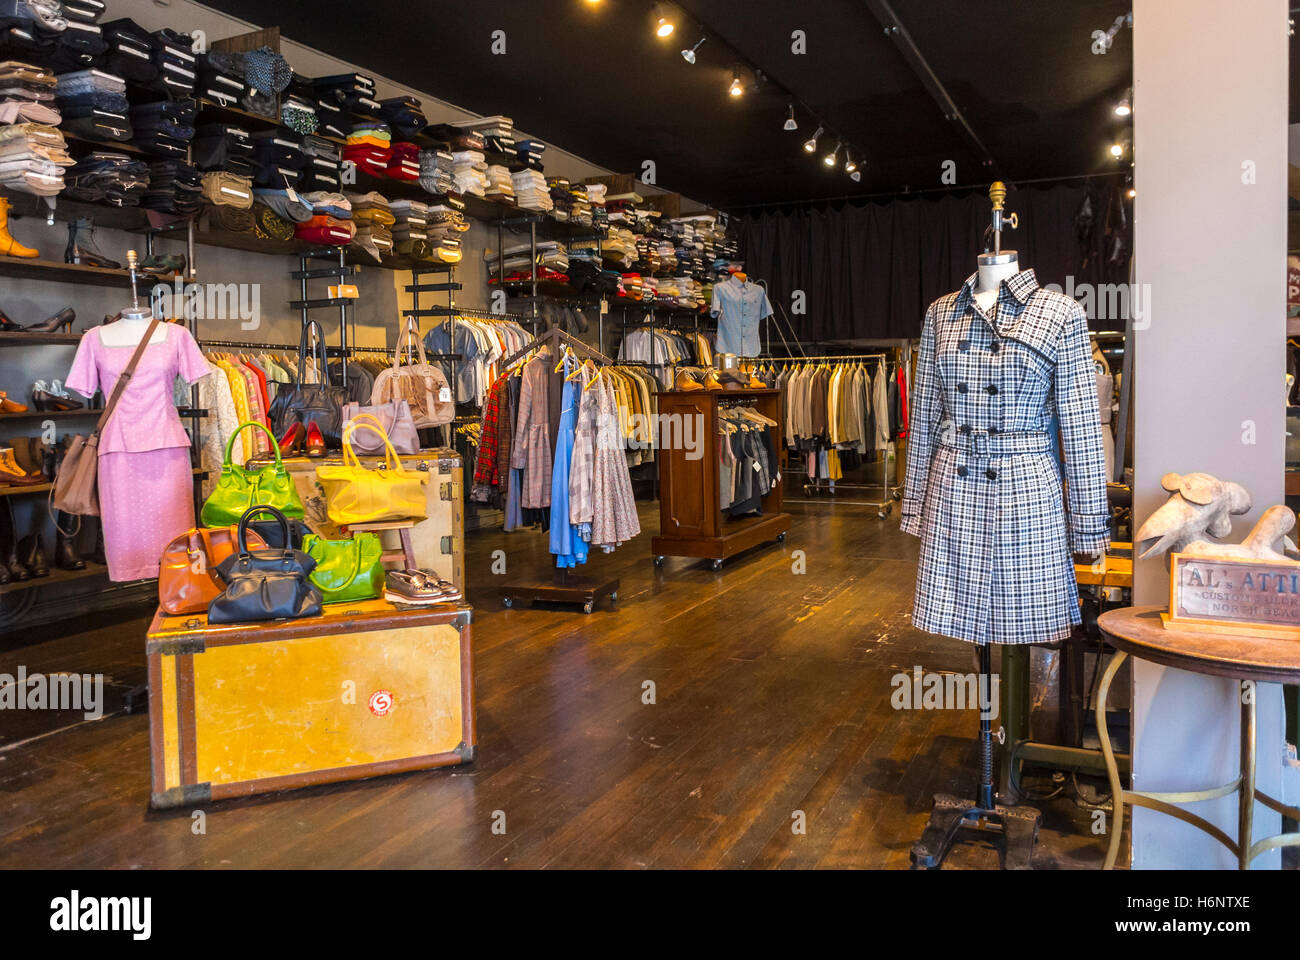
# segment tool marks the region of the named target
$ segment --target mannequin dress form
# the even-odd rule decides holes
[[[98,448],[98,485],[104,541],[110,579],[120,582],[156,578],[159,571],[159,560],[166,543],[194,526],[194,503],[190,437],[183,428],[172,397],[177,375],[193,386],[211,370],[189,331],[183,325],[159,322],[100,437]],[[84,332],[65,386],[91,399],[98,391],[107,399],[154,318],[148,307],[140,305],[133,288],[133,301],[117,322],[92,328]],[[135,257],[133,250],[127,260],[134,269]]]
[[[992,778],[991,645],[1050,643],[1070,636],[1080,617],[1072,554],[1103,552],[1109,541],[1104,457],[1097,406],[1096,379],[1088,344],[1086,317],[1077,301],[1041,287],[1032,270],[1022,268],[1014,251],[1001,250],[1003,184],[993,184],[992,249],[979,257],[977,271],[956,292],[936,300],[927,313],[914,383],[902,530],[922,539],[912,623],[919,629],[977,645],[980,691],[980,784],[974,800],[937,794],[929,825],[911,852],[915,868],[936,869],[964,830],[977,830],[1001,838],[1006,869],[1028,869],[1041,815],[1034,808],[996,803]],[[1064,485],[1054,439],[1058,434],[1068,488]]]

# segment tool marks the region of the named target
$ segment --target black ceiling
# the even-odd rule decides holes
[[[1131,81],[1131,30],[1122,29],[1107,55],[1093,54],[1092,31],[1106,29],[1130,8],[1127,0],[1004,0],[996,4],[954,0],[894,0],[893,9],[995,162],[990,170],[957,124],[947,120],[864,0],[684,0],[670,7],[678,30],[664,41],[653,36],[650,0],[372,0],[361,5],[354,0],[205,0],[208,5],[262,26],[280,25],[283,35],[480,114],[506,113],[524,131],[612,170],[638,172],[644,160],[656,161],[659,185],[719,207],[937,188],[944,161],[955,161],[958,184],[1071,176],[1117,169],[1105,151],[1117,128],[1111,107]],[[787,98],[783,87],[824,120],[831,131],[818,147],[821,155],[841,136],[867,158],[860,184],[808,156],[800,146],[816,126],[812,116],[798,110],[799,131],[783,132]],[[746,68],[747,94],[735,100],[725,93],[737,62],[772,79],[757,83]],[[678,53],[702,34],[709,36],[692,67]],[[808,54],[791,53],[791,32],[806,31]],[[507,54],[491,53],[491,33],[506,30]]]

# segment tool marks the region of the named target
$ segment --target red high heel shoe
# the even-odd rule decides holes
[[[313,421],[308,424],[306,434],[306,448],[307,456],[313,458],[320,458],[325,456],[326,450],[324,438],[317,424]]]
[[[282,457],[293,456],[301,447],[304,439],[305,431],[301,422],[294,422],[280,439],[278,443]]]

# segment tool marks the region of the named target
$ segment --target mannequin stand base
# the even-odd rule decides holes
[[[930,820],[921,837],[911,849],[912,869],[938,869],[964,830],[968,830],[1000,837],[1003,870],[1032,870],[1031,858],[1041,820],[1041,812],[1031,806],[993,804],[991,809],[981,807],[974,802],[944,794],[936,794]]]

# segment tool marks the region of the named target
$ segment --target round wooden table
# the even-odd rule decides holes
[[[1097,621],[1104,639],[1118,651],[1106,669],[1097,694],[1096,721],[1114,802],[1114,821],[1104,869],[1113,869],[1118,855],[1123,822],[1124,803],[1156,810],[1198,827],[1237,855],[1239,869],[1247,869],[1254,858],[1273,848],[1300,844],[1300,834],[1280,834],[1252,843],[1254,805],[1257,801],[1291,819],[1300,820],[1300,809],[1286,805],[1256,789],[1256,732],[1255,683],[1300,683],[1300,641],[1235,635],[1225,623],[1225,633],[1207,633],[1165,628],[1161,616],[1165,607],[1143,606],[1107,611]],[[1126,790],[1122,787],[1106,723],[1106,704],[1111,682],[1128,656],[1199,674],[1235,679],[1241,685],[1240,773],[1232,783],[1199,791],[1152,793]],[[1235,840],[1213,824],[1177,805],[1223,797],[1235,793],[1239,796],[1238,834]]]

